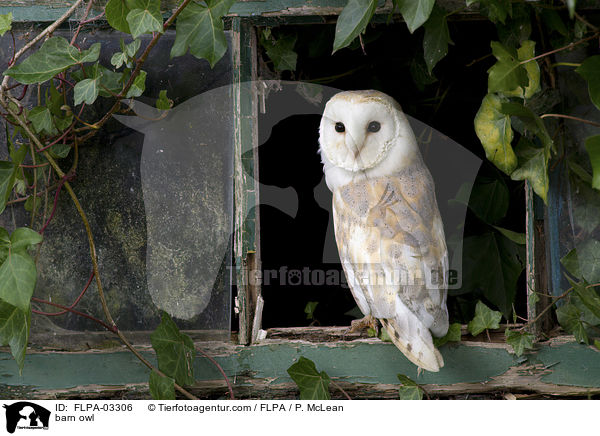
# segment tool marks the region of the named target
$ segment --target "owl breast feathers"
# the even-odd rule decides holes
[[[336,240],[340,257],[352,294],[363,314],[377,318],[382,322],[393,342],[407,358],[420,367],[430,371],[438,371],[443,365],[442,357],[433,344],[432,335],[444,336],[448,329],[448,315],[446,306],[448,261],[443,225],[436,201],[433,180],[423,161],[413,133],[400,107],[391,97],[376,91],[350,91],[337,94],[327,103],[320,127],[320,148],[327,184],[333,193],[333,209]]]

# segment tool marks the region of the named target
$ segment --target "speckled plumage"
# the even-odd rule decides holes
[[[333,209],[336,240],[341,260],[354,298],[363,313],[379,319],[387,330],[395,345],[416,365],[430,371],[438,371],[443,365],[443,359],[433,344],[431,333],[442,337],[448,330],[448,316],[446,306],[446,289],[448,265],[447,252],[442,222],[436,202],[433,180],[421,157],[414,135],[399,105],[391,97],[376,91],[349,91],[335,95],[327,104],[320,126],[320,148],[327,184],[333,193]],[[379,130],[372,132],[367,127],[373,122],[379,123]],[[343,133],[336,130],[336,123],[345,125]]]

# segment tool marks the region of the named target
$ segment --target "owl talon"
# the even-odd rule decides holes
[[[352,333],[361,332],[371,327],[376,333],[377,337],[379,333],[379,327],[377,319],[370,315],[368,315],[363,318],[351,321],[351,326],[343,333],[342,338],[344,341],[346,335]]]

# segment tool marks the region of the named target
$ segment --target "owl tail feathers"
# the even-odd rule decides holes
[[[429,330],[424,326],[420,326],[420,334],[417,334],[417,328],[403,329],[401,326],[407,322],[398,322],[395,317],[390,319],[380,319],[383,326],[387,331],[390,338],[396,347],[413,363],[419,367],[431,372],[438,372],[444,365],[443,357],[435,347]]]

